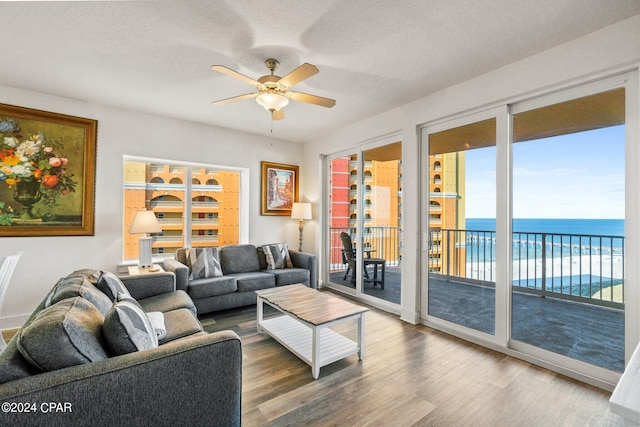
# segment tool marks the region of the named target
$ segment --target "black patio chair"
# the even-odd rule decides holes
[[[363,260],[363,271],[366,283],[380,284],[382,290],[384,287],[384,281],[386,260],[381,258],[371,258],[371,251],[365,251],[366,256]],[[342,258],[343,264],[347,264],[347,268],[343,280],[346,280],[351,271],[351,284],[355,285],[356,279],[356,251],[353,247],[351,236],[345,232],[341,232],[340,235],[343,245],[342,254]],[[368,266],[373,266],[373,278],[369,277]],[[380,266],[380,277],[378,277],[378,266]]]

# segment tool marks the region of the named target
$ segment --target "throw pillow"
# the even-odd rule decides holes
[[[290,257],[287,244],[285,243],[275,244],[265,245],[261,247],[265,255],[268,270],[271,270],[285,268],[292,268],[293,266]]]
[[[45,307],[49,307],[58,302],[71,297],[81,296],[90,302],[100,311],[103,316],[107,313],[113,303],[108,297],[85,278],[80,276],[72,277],[68,277],[59,280],[47,297],[45,303]]]
[[[65,299],[42,310],[36,314],[30,323],[19,331],[17,345],[20,352],[32,365],[43,371],[50,371],[106,359],[108,355],[102,344],[102,327],[104,318],[97,308],[82,297]]]
[[[119,294],[130,295],[129,291],[119,278],[114,274],[110,272],[102,271],[100,275],[96,284],[96,287],[109,297],[112,302],[117,300],[116,299]]]
[[[125,295],[118,295],[116,301],[105,317],[103,328],[103,333],[109,347],[114,354],[120,355],[153,348],[158,346],[158,341],[155,331],[146,314],[137,301]]]
[[[192,248],[188,250],[188,258],[191,270],[191,279],[207,278],[212,277],[219,277],[223,275],[219,257],[219,251],[217,247],[211,247],[209,248]]]
[[[102,271],[98,270],[87,268],[76,270],[66,276],[68,277],[83,277],[89,281],[90,283],[95,284],[97,281],[101,272]]]
[[[156,334],[157,339],[160,340],[164,339],[166,335],[166,328],[164,322],[164,313],[157,311],[150,312],[146,312],[140,303],[132,297],[124,294],[119,294],[116,301],[127,301],[135,305],[142,311],[147,315],[148,319]]]

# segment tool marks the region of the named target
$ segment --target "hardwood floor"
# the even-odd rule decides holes
[[[454,426],[623,426],[623,420],[609,411],[608,401],[610,393],[420,325],[414,326],[401,321],[396,316],[373,309],[366,314],[364,361],[359,362],[355,355],[322,368],[318,380],[312,379],[311,368],[267,335],[256,334],[255,325],[255,307],[231,310],[200,318],[208,332],[230,328],[241,336],[243,344],[243,386],[242,419],[245,426]],[[355,335],[355,321],[353,325],[339,325],[340,332]]]

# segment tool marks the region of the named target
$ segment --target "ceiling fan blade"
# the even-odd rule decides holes
[[[318,68],[313,65],[308,63],[304,63],[280,79],[279,83],[287,88],[290,88],[296,84],[306,79],[319,72]]]
[[[333,107],[336,103],[336,101],[332,99],[322,97],[298,92],[286,92],[292,97],[290,98],[294,100],[313,104],[329,108]]]
[[[224,105],[233,102],[240,101],[245,99],[254,98],[260,93],[256,92],[253,92],[255,93],[251,93],[233,97],[220,100],[212,102],[213,105]]]
[[[231,77],[235,78],[249,84],[253,86],[260,86],[261,83],[245,75],[221,65],[212,65],[211,69],[227,75]]]
[[[284,119],[284,113],[283,109],[280,109],[280,110],[272,112],[272,120],[280,120]]]

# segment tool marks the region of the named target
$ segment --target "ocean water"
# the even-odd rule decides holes
[[[552,233],[582,235],[607,236],[613,236],[624,237],[624,219],[540,219],[518,218],[513,220],[513,232]],[[496,227],[495,219],[479,218],[468,218],[466,221],[466,230],[495,231]]]
[[[528,261],[540,264],[545,247],[546,259],[545,264],[573,264],[572,268],[557,268],[548,274],[545,288],[554,292],[577,295],[587,297],[596,290],[623,283],[621,267],[617,269],[617,264],[622,265],[624,241],[624,220],[620,219],[514,219],[513,226],[512,252],[514,263],[514,286],[542,289],[540,273],[533,275],[533,269],[515,274],[516,264],[524,268]],[[469,218],[466,222],[466,262],[472,278],[487,280],[486,271],[494,266],[496,258],[495,219]],[[579,274],[578,263],[587,263],[594,268],[586,274]],[[474,277],[475,271],[479,271],[478,277]]]
[[[547,258],[586,255],[590,254],[595,255],[603,254],[621,255],[624,244],[624,220],[614,219],[514,219],[513,230],[513,259],[528,258],[533,259],[542,257],[543,238]],[[466,220],[466,244],[467,262],[495,260],[495,219],[471,218]],[[543,237],[542,233],[548,234]]]

